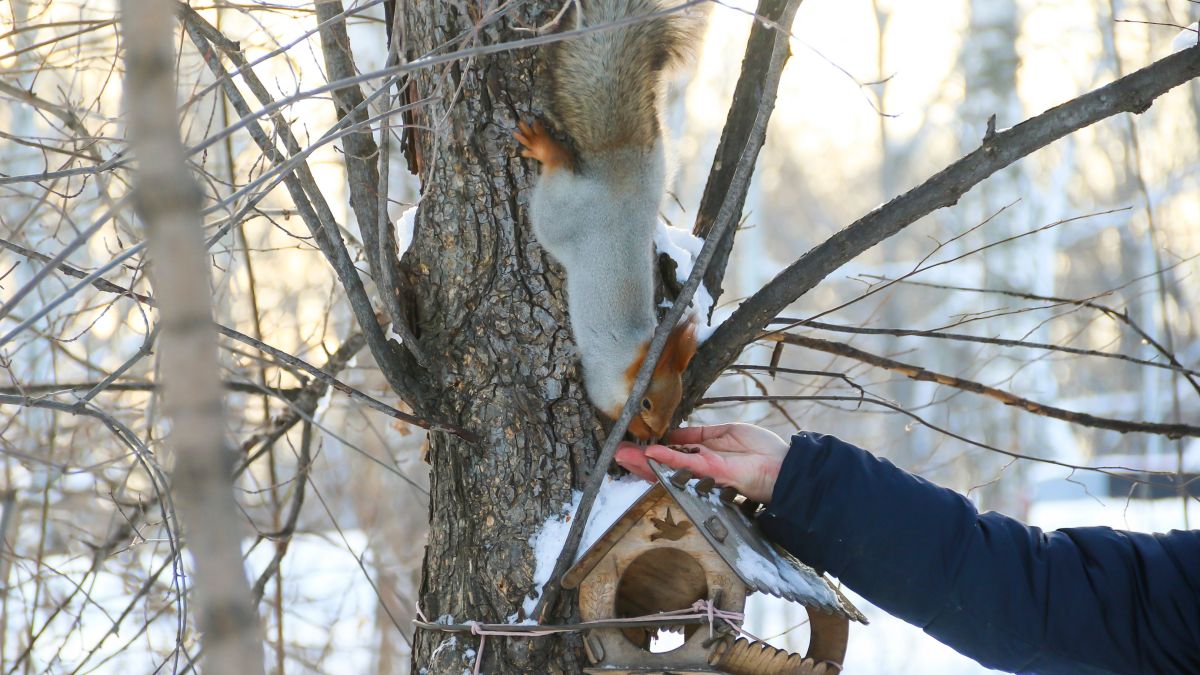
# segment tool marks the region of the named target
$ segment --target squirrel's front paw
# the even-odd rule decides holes
[[[562,168],[571,168],[572,164],[571,154],[568,149],[551,135],[537,119],[530,125],[523,121],[518,121],[518,131],[514,132],[514,137],[523,147],[521,153],[523,157],[534,159],[542,163],[547,171]]]

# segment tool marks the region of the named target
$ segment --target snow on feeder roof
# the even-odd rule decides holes
[[[719,625],[692,617],[687,624],[668,630],[654,627],[600,628],[588,632],[585,642],[593,673],[814,673],[836,673],[845,654],[850,620],[866,623],[865,617],[823,576],[776,547],[763,536],[732,489],[716,489],[712,479],[694,479],[688,471],[673,472],[651,460],[650,465],[659,480],[642,494],[587,548],[562,578],[562,588],[579,588],[580,615],[586,621],[643,617],[701,607],[724,616]],[[755,590],[799,603],[810,612],[812,637],[807,655],[802,656],[778,650],[741,633],[740,626],[746,596]]]

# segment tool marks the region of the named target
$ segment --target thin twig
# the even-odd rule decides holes
[[[1151,471],[1125,466],[1092,466],[1078,465],[1062,461],[1015,452],[980,442],[931,423],[919,415],[895,403],[875,397],[867,397],[828,395],[788,395],[748,396],[731,396],[710,397],[699,400],[699,405],[704,406],[728,403],[737,403],[771,401],[797,401],[854,403],[856,407],[866,404],[882,407],[906,416],[936,432],[970,445],[1016,459],[1031,461],[1062,467],[1077,471],[1086,471],[1099,473],[1136,483],[1159,484],[1139,478],[1135,474],[1163,476],[1176,476],[1176,472],[1160,471]],[[837,410],[851,411],[835,406]]]
[[[311,466],[312,424],[304,423],[292,500],[287,518],[281,529],[261,536],[278,541],[273,557],[260,574],[253,585],[252,592],[256,604],[262,600],[267,582],[278,573],[283,558],[286,554],[295,531],[300,511],[303,505]]]
[[[1110,419],[1042,404],[974,381],[940,373],[870,353],[848,345],[795,334],[771,333],[767,339],[780,341],[785,343],[852,359],[880,368],[902,374],[912,380],[934,383],[986,396],[1033,414],[1056,419],[1083,426],[1115,431],[1123,433],[1134,432],[1163,435],[1172,438],[1200,436],[1200,427],[1181,423],[1140,422]]]
[[[1084,356],[1114,359],[1134,363],[1140,365],[1200,376],[1200,372],[1170,363],[1148,360],[1122,354],[1046,343],[932,330],[862,327],[828,323],[803,319],[780,317],[771,321],[770,325],[783,324],[791,326],[803,326],[832,332],[871,335],[886,335],[898,337],[917,337],[946,340],[971,342],[1001,346],[1054,351]]]

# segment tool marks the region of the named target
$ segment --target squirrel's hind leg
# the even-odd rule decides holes
[[[570,150],[551,135],[539,121],[535,120],[531,125],[523,121],[518,121],[518,131],[514,132],[514,137],[523,147],[521,156],[534,159],[542,163],[547,171],[563,168],[570,170],[574,167]]]

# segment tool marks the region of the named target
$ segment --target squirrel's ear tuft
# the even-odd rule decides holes
[[[695,317],[690,316],[675,327],[669,336],[662,362],[668,364],[673,372],[682,373],[686,368],[698,349],[697,334],[697,325]]]

